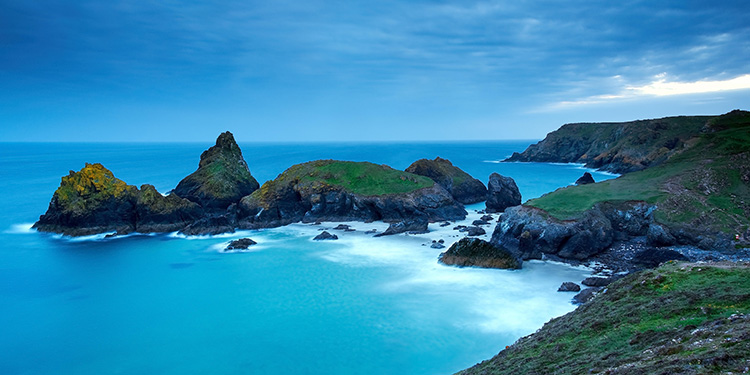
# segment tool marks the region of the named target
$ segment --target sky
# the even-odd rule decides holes
[[[566,122],[624,121],[677,115],[720,114],[737,108],[750,110],[750,4],[747,0],[617,1],[604,0],[422,1],[219,0],[203,1],[0,0],[0,141],[171,142],[204,142],[229,129],[243,142],[406,141],[540,139]]]

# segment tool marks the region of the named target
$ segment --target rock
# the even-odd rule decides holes
[[[454,226],[453,230],[464,231],[467,229],[467,226],[463,225],[459,225],[455,227]]]
[[[259,184],[251,174],[239,148],[230,132],[225,132],[218,137],[215,145],[204,151],[201,155],[198,169],[193,173],[182,180],[174,190],[175,195],[197,203],[206,209],[217,211],[226,209],[230,204],[238,202],[241,198],[252,193],[259,188]]]
[[[203,209],[197,204],[172,193],[166,196],[161,195],[152,185],[142,185],[137,198],[135,207],[137,220],[136,225],[136,231],[144,233],[157,232],[171,232],[181,230],[201,218],[203,214]]]
[[[558,292],[579,292],[581,289],[579,285],[575,283],[571,282],[563,282],[559,288],[558,287]]]
[[[591,287],[601,287],[609,285],[613,280],[611,278],[595,277],[587,277],[589,278],[585,278],[582,282],[583,285]]]
[[[426,219],[422,218],[413,218],[415,219],[405,220],[396,223],[390,224],[388,228],[383,232],[375,235],[375,237],[379,237],[388,235],[392,235],[407,232],[411,234],[428,233],[428,223]]]
[[[441,243],[435,242],[433,242],[430,247],[436,249],[441,249],[446,247]]]
[[[350,226],[345,224],[340,224],[333,228],[335,230],[349,230],[350,228]]]
[[[677,244],[677,240],[669,231],[665,226],[659,224],[653,223],[648,228],[646,238],[649,245],[660,247],[663,246],[671,246]]]
[[[486,268],[517,269],[521,268],[522,262],[505,249],[480,239],[472,238],[464,238],[453,244],[446,252],[440,255],[439,262],[447,265],[468,266],[474,266]]]
[[[365,231],[364,234],[374,234],[378,232],[378,230],[377,229],[373,229],[371,230]]]
[[[583,185],[595,183],[595,181],[593,177],[589,172],[585,172],[582,176],[575,181],[576,186],[577,185]]]
[[[438,184],[445,188],[457,201],[463,204],[470,204],[480,202],[485,200],[487,195],[487,189],[482,182],[472,177],[468,174],[455,166],[448,160],[438,157],[433,160],[421,159],[411,164],[405,171],[430,178]]]
[[[467,228],[467,235],[470,236],[478,236],[486,234],[486,231],[482,228],[474,226]]]
[[[573,304],[583,304],[588,302],[593,299],[596,295],[602,288],[589,287],[584,289],[573,297]]]
[[[180,231],[182,234],[189,235],[215,235],[225,233],[231,233],[235,231],[235,227],[233,221],[226,216],[213,215],[215,216],[206,216],[192,223]]]
[[[322,240],[336,240],[338,239],[337,235],[330,234],[329,232],[325,231],[322,232],[313,238],[313,240],[319,241]]]
[[[472,223],[472,225],[477,226],[485,225],[489,225],[489,222],[482,220],[474,220]]]
[[[239,226],[247,229],[284,225],[295,222],[334,221],[358,221],[371,222],[377,220],[396,222],[422,216],[429,221],[459,220],[465,218],[467,212],[445,189],[428,178],[396,170],[386,166],[363,162],[352,162],[329,160],[320,160],[292,166],[274,180],[266,182],[259,190],[241,200],[238,212]]]
[[[515,182],[512,178],[502,176],[496,173],[492,173],[489,178],[488,189],[488,195],[486,203],[486,212],[503,212],[506,208],[519,205],[521,204],[521,194]]]
[[[446,227],[451,225],[451,223],[447,221],[443,221],[445,222],[440,223],[440,227]]]
[[[481,220],[488,222],[490,222],[494,219],[492,215],[486,214],[481,217]]]
[[[634,255],[633,259],[633,263],[644,268],[654,268],[665,262],[672,260],[683,261],[689,260],[687,257],[676,251],[668,249],[654,248],[644,250]]]
[[[556,254],[560,251],[560,247],[574,234],[573,224],[562,222],[551,217],[544,211],[533,207],[523,206],[509,207],[501,216],[493,233],[491,242],[504,247],[523,259],[541,259],[543,254]]]
[[[245,250],[249,248],[250,246],[255,245],[258,243],[249,238],[242,238],[235,240],[231,241],[225,249],[226,250]]]

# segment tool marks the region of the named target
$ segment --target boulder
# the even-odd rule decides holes
[[[468,227],[466,232],[468,236],[478,236],[486,234],[486,232],[483,228],[475,226],[470,226],[472,227]]]
[[[322,240],[337,240],[339,236],[335,235],[328,233],[330,232],[324,231],[322,232],[313,238],[313,240],[319,241]]]
[[[596,295],[602,288],[594,287],[584,289],[573,297],[573,304],[583,304],[593,299]]]
[[[563,282],[559,288],[558,287],[558,292],[579,292],[581,289],[579,285],[575,283],[571,282]]]
[[[464,238],[453,244],[446,252],[440,255],[439,262],[448,265],[456,265],[461,267],[468,266],[473,266],[487,268],[516,269],[520,269],[523,262],[505,249],[483,240],[474,238]]]
[[[428,221],[424,218],[415,218],[401,221],[396,223],[390,224],[388,228],[383,232],[375,235],[375,237],[398,234],[407,232],[413,234],[428,233]]]
[[[453,165],[449,160],[438,157],[433,160],[421,159],[411,164],[405,171],[411,173],[427,177],[431,179],[446,189],[452,195],[454,199],[463,204],[470,204],[480,202],[485,200],[487,196],[487,189],[482,182],[474,178],[459,168]]]
[[[181,180],[174,190],[175,195],[197,203],[205,209],[216,211],[223,211],[230,205],[237,202],[243,197],[251,193],[259,188],[259,184],[251,174],[239,148],[230,132],[224,132],[217,139],[216,144],[201,154],[198,170]]]
[[[668,228],[664,226],[659,224],[654,223],[649,225],[646,236],[647,242],[650,245],[658,247],[667,246],[671,246],[677,244],[677,239],[670,233]]]
[[[472,223],[472,225],[477,226],[485,225],[489,225],[489,222],[488,222],[484,220],[474,220]]]
[[[242,238],[240,239],[234,240],[229,243],[225,249],[226,251],[239,250],[247,250],[250,246],[255,245],[258,243],[249,238]]]
[[[486,212],[492,213],[505,211],[509,207],[521,205],[521,194],[514,180],[509,177],[502,176],[496,173],[492,173],[489,178],[488,189],[488,194],[486,203]]]
[[[583,185],[595,183],[595,181],[593,177],[589,172],[585,172],[582,176],[575,181],[576,186],[577,185]]]
[[[595,277],[587,277],[589,278],[585,278],[582,282],[583,285],[591,287],[601,287],[609,285],[613,280],[611,278]]]

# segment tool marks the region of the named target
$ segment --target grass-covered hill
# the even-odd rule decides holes
[[[610,285],[606,291],[567,315],[552,320],[537,332],[521,339],[492,358],[460,373],[462,375],[541,374],[713,374],[746,373],[750,363],[750,263],[681,263],[671,262],[659,268],[632,274]]]
[[[740,235],[740,244],[746,244],[750,239],[750,159],[750,112],[736,110],[724,115],[710,118],[700,126],[703,130],[690,139],[686,139],[680,149],[662,163],[644,170],[625,174],[616,179],[593,184],[567,187],[529,201],[525,204],[543,209],[559,219],[575,218],[599,202],[645,201],[656,205],[655,220],[665,224],[696,228],[709,232],[721,232]]]
[[[685,148],[687,141],[701,133],[707,121],[712,120],[714,116],[679,116],[619,123],[576,123],[564,125],[559,129],[548,134],[545,139],[528,147],[523,153],[515,153],[505,161],[583,163],[589,168],[595,168],[618,173],[637,171],[660,164]]]

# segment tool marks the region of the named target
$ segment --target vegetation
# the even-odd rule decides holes
[[[265,183],[252,195],[262,200],[268,200],[281,194],[284,189],[293,185],[297,185],[301,188],[309,188],[316,191],[324,192],[333,188],[341,188],[350,193],[365,196],[375,196],[406,193],[433,186],[434,182],[428,178],[397,170],[385,165],[379,165],[367,162],[359,162],[328,160],[319,160],[295,165],[286,170],[275,179]]]
[[[62,177],[60,185],[54,194],[53,199],[61,208],[71,211],[81,211],[93,208],[102,202],[113,198],[117,199],[122,198],[127,195],[132,195],[136,193],[136,188],[114,177],[113,173],[99,163],[92,164],[86,163],[84,168],[77,172],[70,171],[70,175]]]
[[[481,374],[581,374],[585,373],[606,374],[688,374],[721,373],[728,371],[743,372],[750,364],[750,290],[750,263],[739,264],[733,263],[701,264],[671,262],[657,269],[633,274],[610,285],[606,292],[573,312],[552,320],[536,333],[521,339],[491,359],[459,373],[464,375]]]
[[[707,122],[703,133],[687,141],[684,149],[661,164],[642,171],[626,174],[616,179],[588,185],[566,187],[525,203],[545,210],[557,218],[564,219],[574,218],[597,203],[607,201],[644,201],[657,204],[656,218],[663,223],[699,226],[712,230],[736,233],[744,233],[750,224],[750,142],[750,112],[734,111],[715,118]]]

